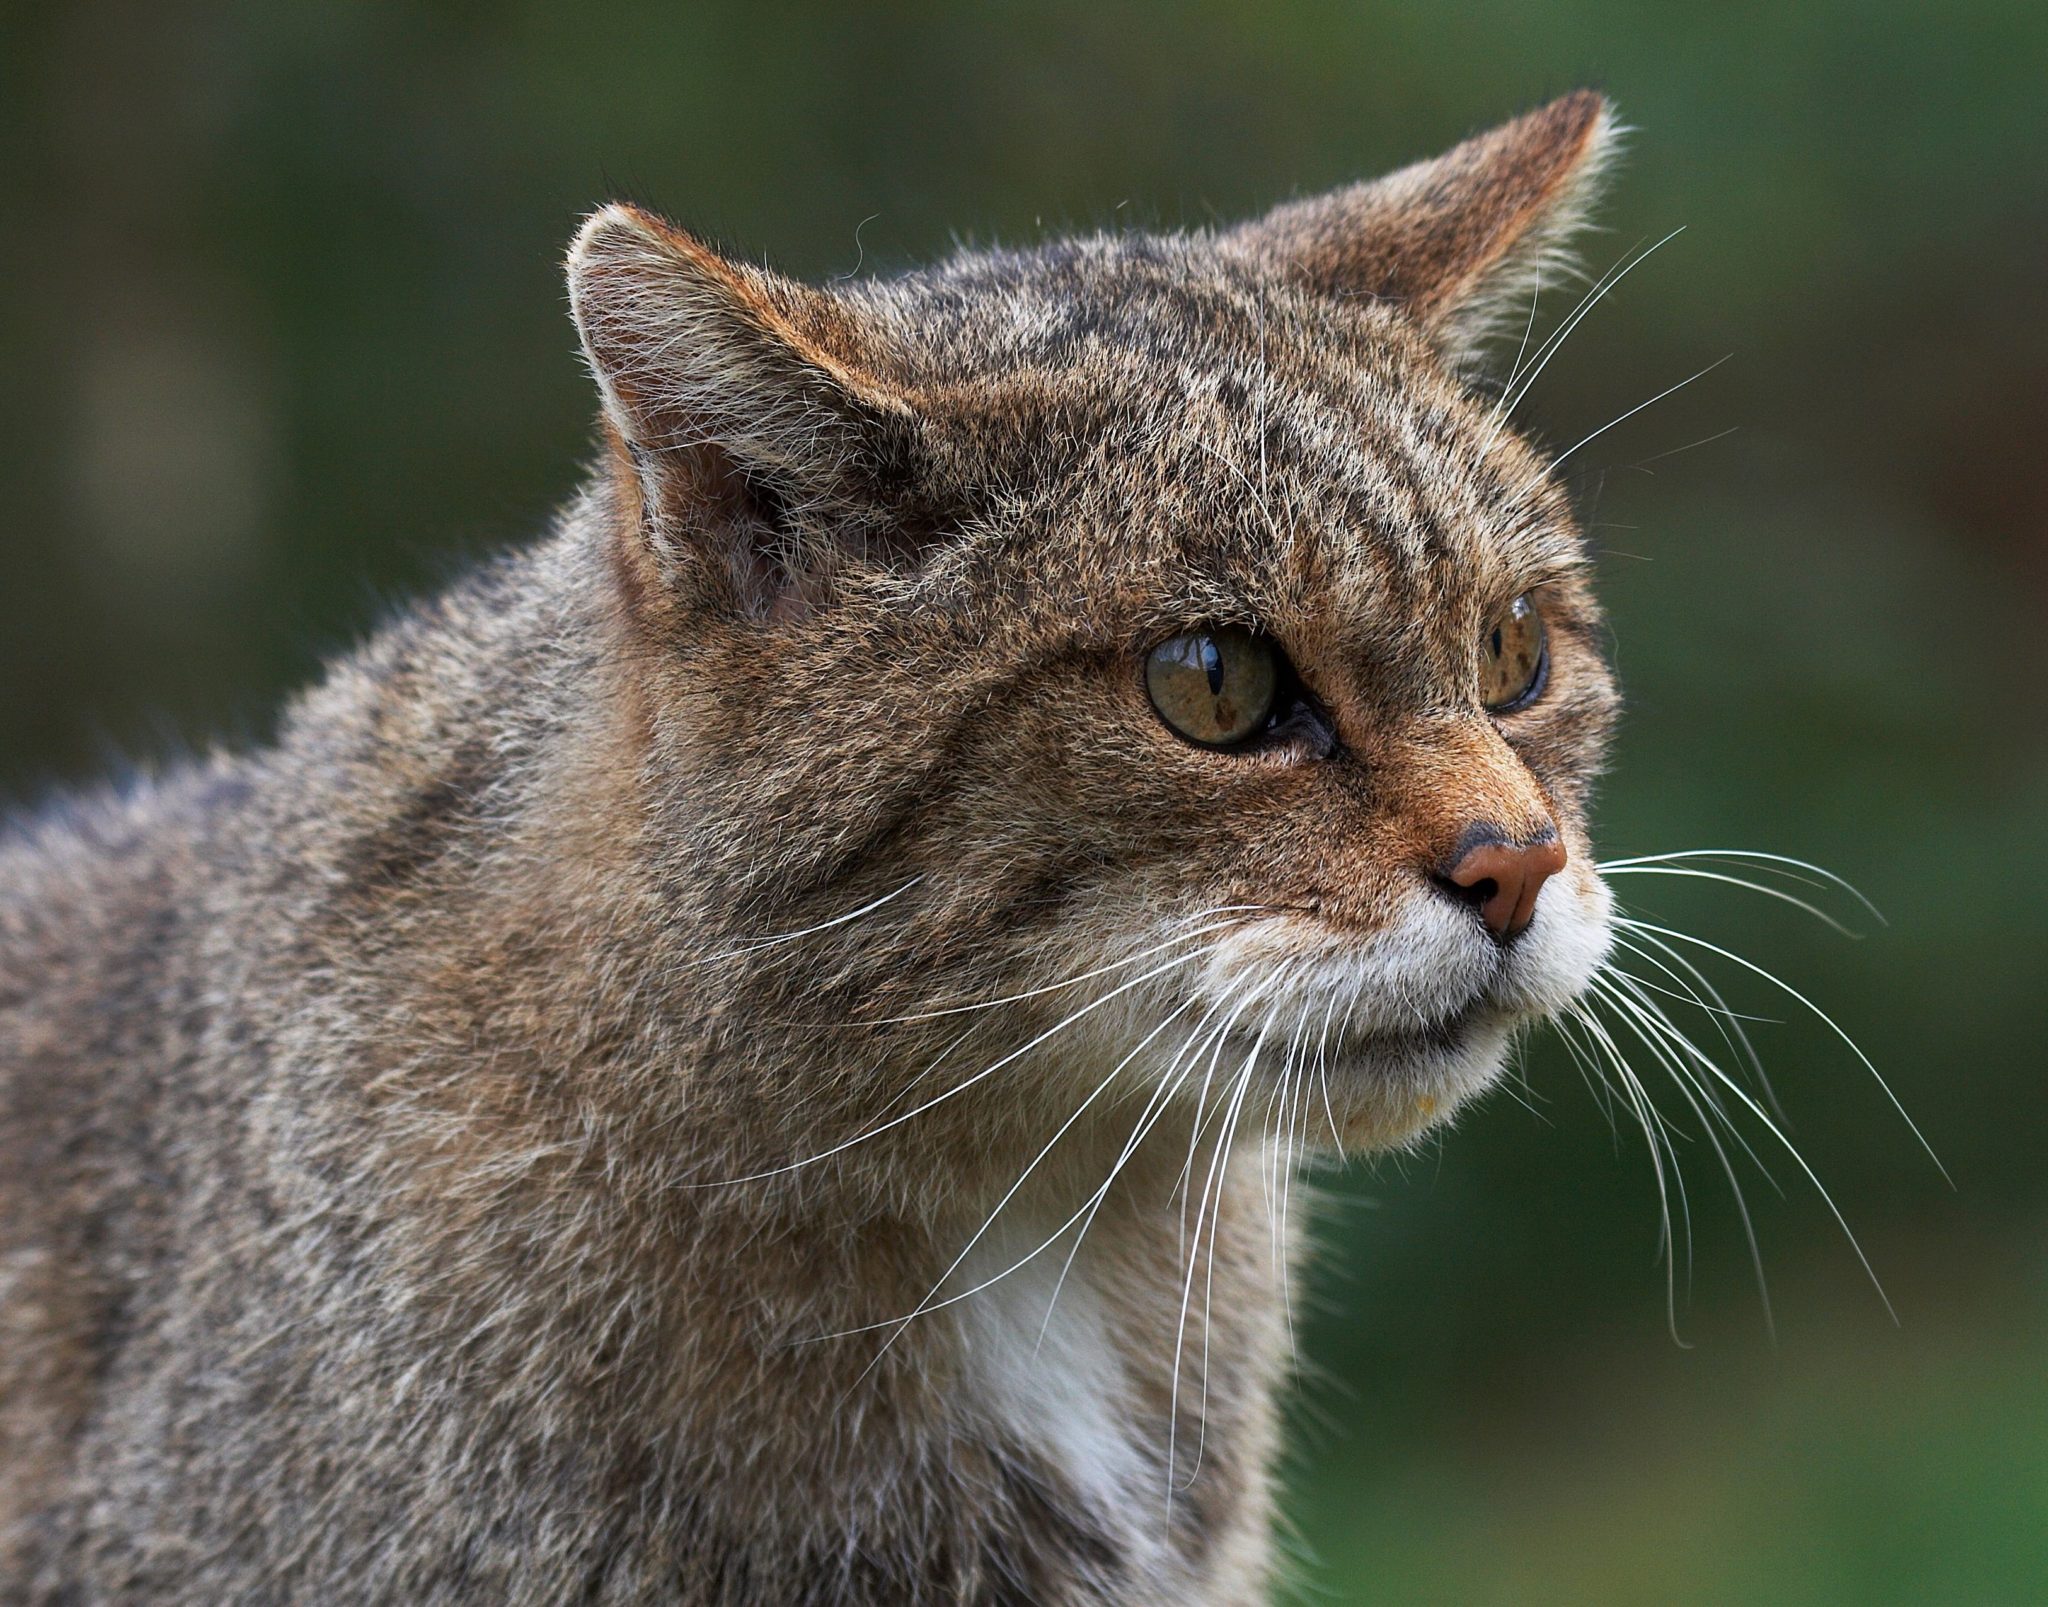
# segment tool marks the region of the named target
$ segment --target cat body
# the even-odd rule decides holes
[[[1251,1602],[1268,1590],[1275,1393],[1286,1369],[1290,1162],[1303,1148],[1404,1144],[1495,1078],[1511,1034],[1582,989],[1607,943],[1583,812],[1613,704],[1577,530],[1542,460],[1460,376],[1474,348],[1574,226],[1609,136],[1604,104],[1575,95],[1420,167],[1217,234],[1067,240],[822,292],[740,265],[630,208],[597,214],[571,253],[571,300],[606,410],[602,461],[551,537],[403,614],[292,705],[276,743],[52,810],[0,842],[0,1595],[32,1602]],[[1294,703],[1229,751],[1170,730],[1146,653],[1198,627],[1281,663]],[[1527,702],[1481,706],[1473,645],[1521,597],[1538,598],[1547,644]]]

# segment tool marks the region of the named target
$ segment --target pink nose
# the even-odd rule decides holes
[[[1496,840],[1475,845],[1439,876],[1440,883],[1451,895],[1475,908],[1489,931],[1502,943],[1514,938],[1530,924],[1543,883],[1566,865],[1567,855],[1563,843],[1554,836],[1528,847]]]

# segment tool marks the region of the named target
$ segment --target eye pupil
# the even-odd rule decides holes
[[[1213,637],[1206,636],[1201,639],[1200,647],[1205,675],[1212,696],[1221,696],[1224,680],[1224,666],[1222,657]]]
[[[1503,650],[1503,632],[1497,625],[1491,633],[1491,650],[1494,657],[1498,658]]]

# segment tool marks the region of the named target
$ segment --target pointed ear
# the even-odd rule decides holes
[[[1419,322],[1453,367],[1470,366],[1484,342],[1505,322],[1522,317],[1537,286],[1569,272],[1566,244],[1583,223],[1618,136],[1611,109],[1601,95],[1582,90],[1464,142],[1446,154],[1375,180],[1289,204],[1222,236],[1221,247],[1332,295],[1371,296],[1397,302]]]
[[[901,533],[900,506],[917,450],[917,415],[901,397],[841,353],[858,352],[866,339],[853,314],[831,295],[729,260],[674,226],[635,208],[612,204],[590,217],[567,258],[570,304],[644,538],[643,562],[666,587],[686,580],[752,618],[802,616],[824,600],[837,570],[888,550]]]

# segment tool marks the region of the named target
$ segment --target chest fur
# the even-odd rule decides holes
[[[1025,1211],[989,1230],[948,1284],[960,1359],[960,1410],[983,1436],[1031,1469],[1062,1517],[1048,1532],[1098,1536],[1123,1587],[1118,1600],[1235,1603],[1264,1599],[1273,1402],[1285,1365],[1284,1264],[1292,1249],[1274,1230],[1253,1156],[1223,1177],[1203,1221],[1164,1200],[1117,1200],[1076,1243],[1079,1226],[1062,1215]]]

